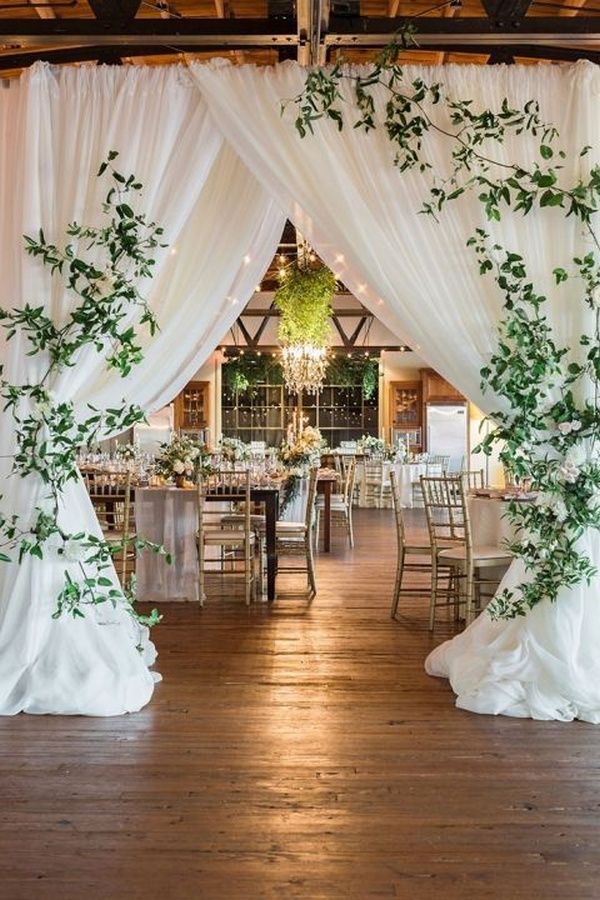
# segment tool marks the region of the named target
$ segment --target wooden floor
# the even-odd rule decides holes
[[[318,560],[319,595],[310,606],[299,597],[281,596],[271,610],[262,604],[247,610],[241,600],[215,601],[201,612],[187,605],[168,605],[163,625],[155,632],[164,678],[150,707],[137,715],[107,720],[23,716],[0,720],[0,898],[4,900],[121,898],[215,900],[367,898],[600,898],[600,728],[579,723],[569,725],[477,716],[456,710],[448,684],[425,676],[422,663],[432,643],[426,629],[426,601],[409,606],[396,624],[387,616],[395,556],[390,513],[369,510],[358,513],[356,551],[346,552],[339,537],[331,557]]]

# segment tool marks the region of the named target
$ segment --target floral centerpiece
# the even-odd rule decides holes
[[[386,445],[384,440],[370,435],[363,435],[357,443],[357,449],[359,453],[363,453],[366,455],[374,455],[384,457],[386,450]]]
[[[308,424],[297,434],[288,436],[287,440],[281,445],[279,456],[281,461],[286,468],[294,468],[305,469],[319,461],[324,442],[319,429]]]
[[[117,443],[114,452],[116,457],[121,461],[125,463],[131,463],[138,460],[141,452],[139,443]]]
[[[239,439],[231,437],[222,437],[219,444],[219,451],[222,457],[228,462],[232,463],[246,461],[251,458],[251,450],[249,446]]]
[[[301,431],[297,432],[290,430],[286,441],[282,443],[279,452],[279,459],[287,473],[281,505],[282,513],[298,494],[300,484],[300,478],[305,475],[310,466],[319,464],[322,450],[325,443],[318,428],[306,424]]]
[[[186,480],[196,480],[201,470],[206,470],[209,453],[207,445],[190,437],[183,435],[174,435],[171,440],[160,445],[160,453],[156,461],[156,472],[166,479],[173,480],[178,484],[182,484]]]

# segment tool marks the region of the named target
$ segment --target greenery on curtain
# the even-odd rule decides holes
[[[579,543],[587,528],[600,528],[599,386],[600,382],[600,245],[594,222],[600,195],[600,167],[593,165],[572,183],[566,183],[563,172],[564,151],[557,148],[558,129],[542,119],[535,98],[518,107],[505,98],[498,109],[475,109],[472,100],[448,97],[442,84],[409,77],[399,62],[402,49],[413,43],[413,29],[407,29],[398,41],[386,48],[375,65],[359,71],[337,64],[327,69],[315,68],[308,73],[303,92],[292,100],[297,112],[295,126],[301,138],[313,132],[316,120],[329,118],[341,131],[348,123],[366,132],[383,128],[393,146],[395,163],[401,173],[416,169],[430,179],[421,212],[438,220],[447,204],[474,190],[488,220],[499,221],[504,213],[526,216],[532,209],[547,209],[547,214],[572,216],[580,221],[589,248],[567,265],[554,267],[556,290],[568,279],[576,279],[582,303],[590,310],[591,327],[568,347],[557,344],[546,315],[547,298],[534,289],[521,254],[494,242],[482,227],[469,239],[482,275],[491,274],[503,295],[503,318],[499,324],[497,350],[481,371],[483,389],[492,389],[505,406],[489,416],[492,429],[481,445],[487,455],[498,445],[503,464],[516,479],[534,484],[539,493],[535,504],[509,503],[509,515],[517,530],[509,549],[524,562],[529,577],[514,589],[501,592],[487,608],[492,616],[506,618],[522,615],[542,601],[555,601],[561,589],[590,580],[595,570]],[[504,162],[494,156],[494,145],[502,144],[508,135],[527,135],[536,139],[538,157],[526,165]],[[440,178],[428,158],[428,137],[447,141],[449,174]],[[590,147],[580,148],[581,172]],[[344,100],[344,87],[350,87],[351,105]]]
[[[88,533],[67,533],[58,522],[67,483],[80,480],[76,459],[80,447],[94,445],[104,434],[121,432],[146,418],[141,408],[124,400],[113,408],[101,409],[90,407],[84,419],[77,416],[73,401],[59,399],[52,390],[58,379],[80,362],[83,353],[96,352],[104,358],[107,366],[124,378],[143,357],[139,339],[140,327],[154,335],[159,324],[136,284],[152,275],[155,254],[164,230],[132,209],[130,197],[143,188],[134,175],[124,176],[112,166],[118,152],[112,150],[96,174],[110,176],[110,186],[103,205],[104,223],[96,228],[72,222],[67,228],[67,242],[61,246],[48,241],[41,228],[37,237],[25,236],[25,250],[62,281],[75,302],[66,320],[57,323],[49,316],[45,305],[0,310],[0,323],[9,342],[18,334],[31,355],[45,361],[39,379],[33,383],[13,384],[1,377],[0,394],[14,424],[13,477],[35,477],[43,494],[26,522],[11,514],[0,513],[0,559],[5,562],[22,561],[26,554],[40,559],[53,554],[65,562],[64,585],[58,597],[54,618],[66,613],[82,618],[85,605],[126,603],[133,615],[133,596],[115,587],[107,574],[113,556],[124,550],[125,540],[113,544]],[[164,548],[135,537],[128,544],[140,549],[148,548],[164,554]],[[154,609],[150,616],[136,616],[144,624],[153,625],[161,618]]]

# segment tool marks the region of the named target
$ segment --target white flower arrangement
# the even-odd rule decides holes
[[[377,455],[384,455],[386,450],[386,445],[384,440],[370,435],[363,435],[357,443],[357,450],[362,453]]]
[[[185,477],[191,480],[196,479],[209,454],[206,445],[187,436],[174,435],[170,441],[160,445],[161,452],[156,461],[157,474],[170,479],[178,477]]]
[[[280,459],[286,468],[301,467],[317,463],[319,461],[321,452],[324,444],[320,431],[312,426],[308,425],[290,442],[284,442],[281,447],[279,453]]]
[[[242,441],[237,438],[229,437],[222,437],[219,444],[219,451],[225,460],[231,463],[246,461],[251,458],[251,448]]]

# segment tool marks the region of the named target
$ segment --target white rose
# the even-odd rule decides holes
[[[582,426],[581,422],[578,420],[572,420],[571,423],[571,428],[572,432],[575,432],[580,430]]]
[[[185,470],[184,463],[180,460],[175,460],[173,463],[173,470],[175,474],[179,475],[184,474]]]
[[[66,560],[70,562],[81,562],[86,558],[87,550],[81,542],[76,540],[68,540],[64,543],[63,550],[63,554]]]
[[[558,477],[560,481],[567,483],[574,483],[578,480],[580,473],[579,467],[567,459],[558,469]]]
[[[568,421],[569,422],[562,422],[558,424],[558,431],[563,435],[568,435],[572,430],[572,422]]]

